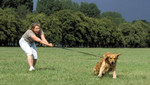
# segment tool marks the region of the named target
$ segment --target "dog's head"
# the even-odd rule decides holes
[[[116,64],[117,60],[120,54],[121,56],[121,53],[116,54],[110,53],[105,53],[103,56],[105,61],[108,61],[110,65],[112,65]]]

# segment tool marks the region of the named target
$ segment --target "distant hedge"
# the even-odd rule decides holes
[[[43,8],[39,9],[37,6],[38,10],[36,12],[32,12],[29,8],[28,6],[22,6],[21,4],[19,9],[19,7],[15,8],[6,6],[7,7],[4,7],[0,6],[0,46],[18,46],[18,42],[20,38],[21,38],[23,34],[28,28],[31,23],[36,22],[40,23],[43,30],[48,41],[53,43],[56,46],[61,45],[64,47],[149,47],[150,45],[150,23],[144,20],[138,20],[131,22],[133,23],[127,22],[126,22],[124,18],[122,18],[121,14],[120,14],[116,12],[107,12],[100,14],[100,10],[96,9],[97,8],[95,4],[81,3],[83,4],[79,5],[69,0],[59,1],[56,5],[52,5],[53,3],[49,6],[46,7],[52,7],[58,10],[56,10],[50,9],[46,14],[46,11],[38,11]],[[87,11],[87,9],[91,9],[89,8],[93,7],[97,10],[95,11]],[[92,17],[92,13],[98,13],[93,15],[96,15]],[[60,6],[61,7],[57,8],[54,6],[57,6],[60,5]],[[47,3],[51,3],[48,1],[52,1],[51,0],[47,0],[47,1]],[[63,3],[64,4],[69,4],[64,7]],[[58,0],[53,0],[53,2],[55,2]],[[71,6],[70,10],[67,8]],[[25,10],[18,10],[21,8]],[[38,4],[40,4],[39,1]]]

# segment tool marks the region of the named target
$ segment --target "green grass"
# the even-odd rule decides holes
[[[148,85],[150,82],[150,49],[148,48],[69,48],[75,50],[89,53],[102,56],[103,53],[109,52],[118,53],[122,53],[118,60],[117,67],[117,79],[113,79],[112,77],[112,73],[109,74],[104,76],[103,78],[99,78],[93,74],[93,68],[100,59],[100,58],[71,51],[58,48],[38,48],[38,60],[35,71],[31,72],[28,71],[29,68],[27,62],[25,53],[23,52],[21,48],[17,47],[0,47],[0,85]]]

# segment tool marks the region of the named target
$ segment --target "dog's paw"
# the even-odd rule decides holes
[[[118,77],[115,75],[113,75],[113,79],[116,79]]]
[[[98,75],[99,78],[103,77],[101,76],[103,75]]]
[[[114,79],[118,78],[116,77],[116,76],[112,78]]]

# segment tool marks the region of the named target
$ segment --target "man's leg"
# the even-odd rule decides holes
[[[33,59],[33,67],[36,65],[37,59]]]
[[[33,60],[32,55],[31,55],[27,57],[27,60],[30,67],[33,66]]]
[[[31,55],[27,57],[27,60],[30,67],[29,70],[30,71],[34,70],[33,63],[33,59],[32,55]]]
[[[30,44],[27,42],[22,38],[19,40],[19,44],[22,49],[27,55],[27,59],[30,69],[29,67],[29,71],[30,71],[34,70],[33,63],[33,58],[32,53],[33,55],[31,48],[30,49]]]
[[[37,60],[38,56],[37,55],[37,49],[35,43],[32,43],[31,48],[33,55],[33,67],[35,67]]]

